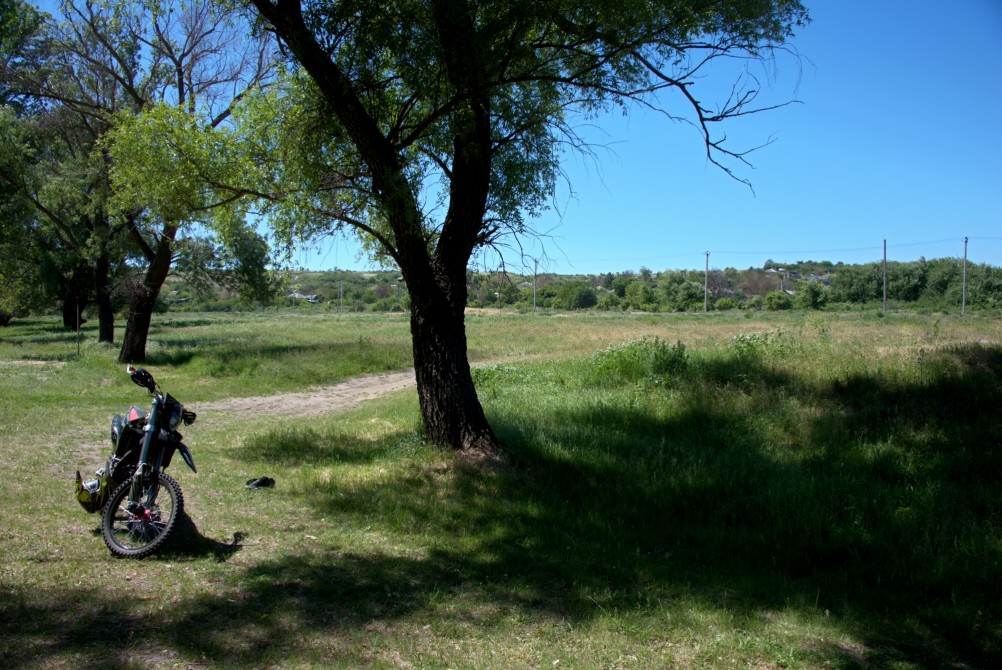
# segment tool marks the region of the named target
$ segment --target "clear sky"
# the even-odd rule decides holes
[[[817,0],[806,0],[813,19],[792,41],[801,59],[779,58],[769,71],[754,70],[770,82],[761,99],[766,104],[794,99],[800,102],[726,126],[732,149],[745,149],[775,140],[749,157],[755,168],[735,167],[736,174],[751,181],[754,192],[707,162],[700,136],[693,127],[642,112],[604,117],[586,133],[589,140],[603,146],[592,161],[569,155],[564,165],[574,192],[562,187],[555,200],[556,207],[535,223],[537,229],[550,232],[542,251],[532,239],[523,243],[529,256],[544,256],[539,271],[574,274],[704,267],[708,250],[711,269],[759,267],[766,261],[826,260],[859,263],[880,260],[886,238],[889,261],[962,256],[967,236],[969,260],[1002,266],[1002,0]],[[356,259],[355,248],[344,240],[298,255],[297,260],[309,269],[361,269],[370,265]],[[506,259],[510,272],[532,271],[532,263],[511,255]],[[489,256],[479,266],[491,270],[498,264]],[[706,80],[707,88],[730,83]]]

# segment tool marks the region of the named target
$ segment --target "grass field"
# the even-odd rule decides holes
[[[74,470],[90,472],[104,462],[110,415],[147,399],[115,362],[117,347],[96,344],[96,326],[79,341],[52,319],[21,320],[0,334],[0,668],[45,668],[993,668],[1002,665],[1002,325],[998,318],[857,314],[566,315],[483,312],[467,316],[470,352],[480,397],[510,456],[507,469],[478,472],[421,439],[416,393],[408,389],[320,419],[204,412],[185,433],[200,473],[174,465],[190,519],[164,553],[142,561],[114,560],[71,493]],[[218,399],[296,391],[411,365],[406,317],[267,313],[162,315],[154,323],[147,366],[164,388],[193,408]],[[261,474],[277,479],[273,490],[248,491],[243,482]]]

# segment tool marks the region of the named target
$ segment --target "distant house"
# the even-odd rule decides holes
[[[304,300],[312,304],[317,304],[323,301],[320,295],[314,294],[302,294],[297,292],[289,293],[287,297],[297,300]]]
[[[806,279],[820,281],[823,285],[827,286],[831,285],[831,281],[832,275],[829,273],[825,273],[820,275],[812,274],[808,275]]]

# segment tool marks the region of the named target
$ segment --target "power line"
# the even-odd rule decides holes
[[[787,254],[817,254],[840,253],[867,251],[881,248],[876,246],[837,249],[817,250],[798,250],[776,251],[734,251],[720,250],[715,252],[720,254],[743,255],[758,255],[775,256]]]
[[[883,248],[879,244],[861,247],[820,249],[768,250],[713,250],[715,254],[762,256],[770,257],[799,254],[826,254],[849,253],[871,251],[878,252]],[[639,257],[623,258],[597,258],[579,259],[578,262],[605,262],[610,263],[635,262],[676,258],[686,258],[697,257],[706,253],[705,251],[693,251],[684,253],[666,254],[659,254]],[[911,242],[897,244],[888,242],[887,249],[897,249],[953,242],[963,243],[964,237],[953,237],[941,239]],[[969,241],[1002,241],[1002,237],[968,237]]]

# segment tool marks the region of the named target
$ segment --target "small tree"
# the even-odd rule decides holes
[[[765,298],[764,305],[767,310],[774,311],[788,310],[793,308],[793,300],[789,294],[781,291],[772,291]]]
[[[648,285],[639,280],[634,280],[627,285],[623,301],[628,308],[638,310],[651,311],[654,306],[655,299],[654,292]]]
[[[557,290],[557,294],[553,302],[553,306],[560,309],[576,310],[589,308],[597,305],[597,296],[595,290],[588,281],[580,280],[573,280],[561,284]]]
[[[735,299],[728,297],[722,297],[715,301],[714,305],[714,309],[718,311],[726,311],[735,309],[739,306]]]
[[[797,283],[796,293],[794,299],[795,306],[800,309],[820,310],[827,304],[828,296],[828,289],[820,281],[814,280],[805,280]]]

